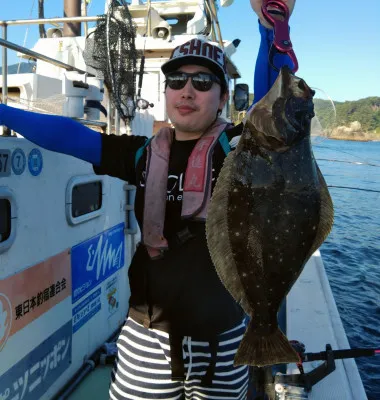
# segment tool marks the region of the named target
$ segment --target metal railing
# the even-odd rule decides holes
[[[7,103],[8,89],[7,50],[9,49],[20,52],[33,58],[41,60],[69,71],[74,71],[85,74],[90,77],[94,75],[70,65],[33,51],[8,41],[7,38],[7,30],[8,26],[19,25],[30,25],[34,24],[38,25],[46,23],[50,23],[53,24],[58,23],[81,22],[93,22],[97,21],[102,17],[98,16],[88,16],[86,17],[67,17],[57,18],[35,19],[0,21],[0,25],[2,28],[2,37],[0,40],[0,44],[3,48],[2,53],[2,72],[3,78],[2,101],[5,105]]]

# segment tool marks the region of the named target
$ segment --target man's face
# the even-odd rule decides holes
[[[218,110],[223,108],[228,97],[228,93],[224,94],[221,99],[221,86],[215,82],[209,91],[204,92],[198,91],[192,86],[191,79],[188,80],[184,88],[178,90],[170,89],[168,85],[165,92],[166,98],[166,103],[167,113],[176,131],[176,136],[177,140],[181,140],[194,139],[200,137],[211,124],[215,120]],[[200,72],[212,73],[208,68],[195,65],[186,65],[178,69],[179,72],[195,73]]]

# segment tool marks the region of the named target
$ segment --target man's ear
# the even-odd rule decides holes
[[[229,97],[229,91],[227,90],[226,92],[221,95],[219,107],[218,107],[220,110],[224,110],[223,109]]]

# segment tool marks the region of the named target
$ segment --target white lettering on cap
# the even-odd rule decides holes
[[[224,64],[225,59],[223,51],[217,47],[214,47],[214,60],[219,63],[224,70],[225,70],[225,62]]]
[[[175,48],[172,53],[171,59],[184,56],[191,55],[205,57],[215,62],[226,72],[226,68],[225,57],[224,53],[219,47],[215,46],[210,43],[204,42],[198,39],[193,39]]]

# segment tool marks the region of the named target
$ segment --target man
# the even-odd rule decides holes
[[[217,275],[207,248],[203,204],[208,204],[210,193],[225,158],[223,143],[227,144],[240,131],[232,128],[218,116],[228,98],[228,86],[224,53],[219,47],[199,39],[192,39],[174,50],[171,59],[161,67],[166,77],[165,90],[167,113],[175,129],[162,128],[147,145],[143,139],[130,137],[103,136],[101,164],[95,168],[96,173],[120,177],[136,185],[135,215],[142,230],[142,242],[138,247],[129,270],[131,292],[129,316],[118,340],[118,358],[110,391],[111,399],[129,398],[133,396],[148,398],[179,398],[185,394],[188,399],[196,392],[202,397],[239,399],[247,388],[248,372],[246,367],[233,368],[233,359],[245,329],[243,312],[224,287]],[[140,159],[135,161],[137,149],[144,144]]]
[[[218,46],[199,39],[192,39],[174,50],[169,61],[161,66],[166,78],[165,91],[167,113],[175,129],[163,128],[149,142],[144,136],[102,135],[66,118],[34,114],[0,105],[0,122],[15,130],[42,147],[72,155],[92,163],[96,173],[114,176],[136,185],[135,214],[142,232],[142,239],[133,258],[129,271],[131,293],[129,314],[118,340],[118,355],[113,373],[110,394],[110,399],[188,399],[196,397],[204,399],[242,399],[246,396],[248,384],[248,366],[233,367],[233,360],[245,329],[243,311],[226,290],[217,275],[208,251],[205,233],[205,219],[210,196],[232,139],[240,134],[241,126],[233,127],[219,117],[228,97],[228,84],[224,53]],[[267,53],[259,61],[268,68]],[[52,125],[55,129],[54,139],[50,134]],[[251,0],[252,7],[260,2]]]

